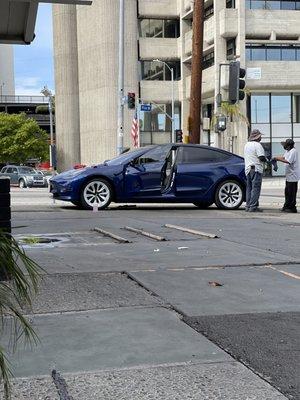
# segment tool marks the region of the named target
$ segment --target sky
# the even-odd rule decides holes
[[[35,32],[36,36],[33,42],[29,45],[14,45],[15,76],[16,95],[39,95],[42,88],[46,85],[54,92],[53,50],[52,29],[52,12],[51,5],[40,3],[37,19]]]

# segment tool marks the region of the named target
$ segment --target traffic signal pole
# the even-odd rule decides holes
[[[192,62],[191,81],[190,110],[189,126],[190,124],[189,141],[190,143],[199,144],[200,142],[201,119],[202,97],[202,80],[203,58],[203,40],[204,18],[204,0],[195,0],[194,3],[193,30]]]
[[[119,0],[119,65],[118,88],[118,116],[117,139],[117,155],[120,155],[122,153],[124,145],[124,0]]]

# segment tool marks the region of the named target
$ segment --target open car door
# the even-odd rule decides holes
[[[176,173],[176,160],[178,151],[178,147],[172,147],[169,152],[166,158],[165,162],[161,171],[161,193],[163,194],[167,194],[172,192],[174,188],[174,185]]]

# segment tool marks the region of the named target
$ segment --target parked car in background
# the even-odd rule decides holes
[[[38,173],[40,173],[46,178],[48,185],[50,184],[50,180],[52,176],[53,178],[53,172],[49,170],[38,170],[37,169]]]
[[[95,206],[102,210],[112,202],[119,202],[136,203],[140,202],[187,203],[192,203],[201,208],[206,208],[215,203],[218,208],[233,210],[239,208],[245,199],[245,193],[246,179],[244,171],[244,159],[229,152],[208,146],[176,144],[163,145],[144,147],[121,155],[102,164],[80,169],[74,169],[60,174],[50,179],[50,191],[55,198],[73,203],[86,209],[91,209]]]
[[[32,187],[48,187],[48,183],[47,179],[42,172],[38,171],[31,167],[11,165],[6,165],[8,166],[3,167],[0,173],[0,177],[1,176],[9,177],[12,185],[17,185],[21,188]]]

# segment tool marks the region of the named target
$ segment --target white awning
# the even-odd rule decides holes
[[[37,14],[39,2],[46,3],[89,5],[92,4],[92,0],[0,0],[0,43],[15,44],[29,44],[33,41],[35,36],[34,33]]]

